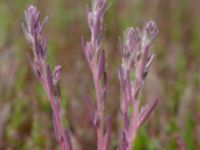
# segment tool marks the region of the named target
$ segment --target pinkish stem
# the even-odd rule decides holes
[[[98,116],[99,126],[97,128],[97,150],[102,150],[103,144],[103,101],[101,97],[102,97],[101,94],[101,90],[100,83],[98,79],[97,79],[93,82],[95,83],[95,87],[97,96],[97,108]]]
[[[59,131],[57,132],[60,134],[60,138],[62,137],[63,139],[59,139],[59,141],[61,145],[61,149],[63,150],[67,150],[67,146],[65,142],[66,141],[68,140],[64,139],[65,138],[65,133],[62,123],[61,117],[59,115],[59,111],[58,113],[56,106],[57,108],[55,101],[56,101],[54,95],[52,95],[52,92],[50,86],[52,85],[49,85],[48,80],[46,77],[44,80],[44,85],[43,85],[47,92],[47,95],[49,99],[53,110],[53,114],[55,115],[55,121]],[[43,68],[45,68],[44,66]]]

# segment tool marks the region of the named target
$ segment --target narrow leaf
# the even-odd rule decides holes
[[[102,75],[105,70],[105,58],[106,60],[105,55],[105,50],[102,50],[98,63],[98,71],[97,76],[100,81]]]
[[[145,113],[143,109],[143,112],[141,112],[142,114],[142,116],[141,114],[137,124],[137,127],[139,127],[148,119],[152,112],[154,110],[158,103],[159,99],[158,98],[154,100],[150,105],[151,106],[146,106],[149,108],[145,108]]]
[[[106,72],[103,72],[102,86],[102,94],[101,92],[102,96],[102,100],[104,101],[106,97],[107,91],[107,84],[108,80],[107,82],[107,76]]]
[[[48,89],[50,93],[48,94],[52,94],[53,92],[53,87],[52,76],[51,72],[50,67],[49,65],[46,65],[46,75],[47,85],[49,89]]]
[[[96,129],[100,128],[99,127],[99,120],[97,112],[95,112],[94,119],[93,120],[93,124]]]

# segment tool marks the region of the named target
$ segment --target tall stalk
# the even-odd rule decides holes
[[[26,27],[23,23],[23,28],[25,36],[33,51],[33,61],[30,56],[29,54],[28,57],[33,70],[38,80],[39,80],[47,94],[53,113],[53,120],[55,135],[60,145],[62,150],[72,150],[71,140],[67,131],[63,126],[62,121],[61,95],[59,85],[58,87],[58,82],[60,78],[61,74],[62,66],[58,65],[55,67],[53,73],[51,70],[49,64],[48,65],[46,61],[48,44],[47,46],[47,37],[43,35],[43,29],[47,22],[47,16],[41,23],[40,20],[40,13],[35,6],[29,6],[27,10],[25,11],[25,15]]]
[[[110,139],[110,131],[111,125],[109,117],[108,116],[107,126],[107,130],[104,136],[104,105],[107,88],[107,77],[105,67],[106,58],[105,54],[105,50],[101,48],[105,31],[105,26],[103,22],[104,18],[105,15],[108,9],[107,6],[107,0],[94,0],[92,5],[92,9],[91,10],[87,9],[87,14],[88,24],[91,34],[91,40],[85,43],[83,39],[82,42],[84,54],[89,65],[90,71],[91,69],[95,89],[96,95],[96,111],[94,112],[90,112],[93,117],[92,119],[95,127],[96,128],[97,138],[97,150],[107,150]],[[91,104],[92,102],[93,101],[88,102]],[[92,108],[92,105],[88,106]],[[88,99],[91,100],[91,98]]]

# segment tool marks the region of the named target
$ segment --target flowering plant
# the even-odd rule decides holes
[[[121,145],[120,149],[125,150],[131,150],[132,148],[139,128],[150,115],[155,108],[158,102],[158,98],[149,105],[144,106],[140,111],[139,104],[139,97],[142,86],[143,85],[155,55],[150,53],[151,46],[157,35],[158,31],[156,25],[153,21],[149,21],[142,31],[138,29],[128,28],[124,35],[126,35],[122,49],[122,62],[119,71],[119,78],[121,89],[121,109],[123,121],[123,127],[121,133]],[[97,134],[97,150],[108,150],[110,141],[111,131],[111,116],[106,117],[106,130],[104,133],[104,103],[106,98],[107,86],[106,61],[106,54],[104,49],[102,49],[102,45],[105,32],[104,18],[108,10],[107,4],[107,0],[94,0],[92,9],[87,8],[87,16],[88,24],[91,34],[91,39],[86,43],[82,37],[82,45],[84,54],[92,74],[96,95],[96,105],[94,105],[91,97],[86,98],[90,117]],[[28,54],[29,61],[35,75],[42,85],[47,94],[53,113],[53,120],[55,135],[59,144],[60,144],[62,150],[72,150],[72,144],[68,132],[64,127],[62,123],[61,94],[58,84],[61,74],[62,67],[58,64],[52,72],[50,67],[46,60],[47,52],[47,36],[44,36],[43,29],[47,22],[47,16],[41,23],[40,18],[40,13],[35,6],[29,6],[25,13],[26,26],[24,23],[23,28],[25,37],[33,51],[33,60]],[[134,81],[131,80],[131,74],[134,73]]]
[[[69,149],[67,150],[72,150],[71,142],[67,131],[63,126],[62,121],[61,97],[60,88],[59,90],[58,82],[61,76],[61,71],[62,67],[59,65],[56,66],[52,72],[49,65],[46,61],[47,49],[47,37],[43,35],[43,29],[45,25],[47,22],[47,16],[41,23],[40,20],[40,13],[35,6],[29,6],[25,13],[26,26],[22,23],[25,36],[33,51],[33,61],[29,55],[28,54],[29,61],[35,75],[42,85],[47,94],[48,97],[53,111],[53,120],[55,135],[57,139],[61,146],[61,149],[64,150]]]

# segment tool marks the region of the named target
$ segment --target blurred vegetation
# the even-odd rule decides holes
[[[48,36],[49,43],[48,62],[53,66],[57,64],[62,64],[63,68],[62,81],[60,82],[63,98],[63,122],[70,130],[74,147],[75,150],[81,149],[94,150],[96,142],[95,133],[89,121],[85,103],[85,96],[89,94],[94,95],[93,86],[90,73],[83,55],[81,47],[80,38],[82,35],[87,38],[90,37],[85,14],[85,9],[90,0],[50,0],[46,1],[32,0],[0,0],[0,113],[0,150],[14,150],[18,149],[23,150],[52,150],[59,149],[54,135],[51,114],[51,109],[47,98],[41,86],[36,80],[32,73],[26,57],[26,53],[32,53],[26,42],[21,28],[21,24],[24,20],[24,11],[28,5],[33,4],[39,7],[42,16],[48,15],[49,19],[46,31]],[[111,114],[113,119],[112,128],[112,141],[110,149],[114,149],[118,146],[119,132],[119,127],[116,125],[120,122],[119,115],[119,85],[117,74],[120,62],[119,37],[122,36],[124,30],[130,26],[141,26],[147,21],[151,19],[157,23],[160,30],[158,38],[152,50],[157,56],[147,80],[142,97],[142,103],[146,103],[156,97],[160,98],[159,104],[150,119],[139,131],[135,146],[135,150],[179,150],[184,144],[187,150],[194,150],[200,147],[200,76],[200,19],[199,14],[200,4],[198,0],[184,0],[180,1],[170,0],[166,1],[162,0],[108,0],[111,4],[110,10],[105,20],[107,27],[105,43],[108,61],[107,67],[109,82],[109,92],[106,104],[106,112]]]

